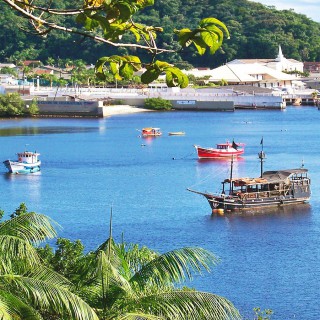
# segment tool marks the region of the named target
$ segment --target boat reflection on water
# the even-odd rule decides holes
[[[20,194],[24,196],[27,192],[29,198],[33,201],[38,202],[41,197],[41,192],[42,176],[41,171],[30,174],[17,174],[5,173],[2,175],[4,180],[7,182],[6,190],[7,196]]]
[[[5,180],[14,181],[35,181],[38,179],[37,177],[41,176],[41,171],[37,171],[39,172],[34,172],[32,175],[28,174],[14,174],[7,172],[3,174],[3,176]]]
[[[226,157],[224,158],[215,158],[207,159],[209,158],[203,159],[197,159],[198,163],[229,163],[229,167],[230,165],[231,159]],[[237,157],[232,160],[236,162],[241,162],[245,160],[245,158],[241,157]]]

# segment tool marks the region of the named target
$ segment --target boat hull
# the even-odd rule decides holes
[[[167,134],[171,136],[176,135],[185,135],[185,132],[170,132]]]
[[[198,156],[199,159],[207,159],[226,158],[237,157],[241,156],[244,152],[244,149],[240,149],[236,150],[237,149],[229,148],[228,150],[224,150],[212,148],[204,148],[197,146],[195,146]]]
[[[213,196],[207,195],[206,197],[212,210],[212,213],[216,213],[217,209],[221,209],[225,212],[238,211],[247,211],[264,208],[269,208],[285,206],[291,205],[295,205],[301,203],[305,203],[309,202],[310,198],[309,196],[305,197],[296,198],[274,197],[270,198],[256,199],[248,200],[244,201],[231,199],[230,200],[223,198],[218,198]]]
[[[9,173],[18,174],[25,174],[39,172],[40,170],[41,165],[41,161],[38,161],[34,163],[27,163],[23,162],[6,160],[6,161],[3,162],[6,168],[8,169]]]
[[[305,191],[295,197],[291,195],[287,196],[275,196],[259,198],[252,198],[242,199],[234,197],[222,196],[224,195],[217,196],[209,194],[203,194],[208,201],[213,213],[215,213],[217,209],[222,209],[225,211],[241,211],[271,207],[277,207],[309,202],[310,198],[310,191],[308,187]]]
[[[151,134],[147,133],[149,134],[142,133],[142,137],[153,137],[160,136],[163,134],[161,133],[155,133],[153,134],[149,133]]]

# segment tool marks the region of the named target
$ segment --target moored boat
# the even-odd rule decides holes
[[[24,152],[17,153],[18,159],[19,160],[14,161],[10,160],[6,160],[3,162],[7,169],[8,169],[9,173],[20,174],[32,173],[39,172],[40,170],[41,165],[41,161],[38,159],[39,153],[35,152],[24,151]]]
[[[168,135],[185,135],[185,132],[181,131],[176,131],[178,132],[169,132]]]
[[[226,143],[221,143],[216,145],[216,148],[206,148],[195,145],[193,146],[196,148],[197,154],[199,159],[223,158],[228,158],[232,157],[236,158],[244,153],[244,144],[242,143],[238,143],[232,142],[231,144],[228,140]]]
[[[156,136],[160,136],[162,135],[162,131],[161,133],[160,128],[148,127],[149,128],[144,128],[141,130],[141,134],[143,137]]]
[[[280,170],[262,172],[262,161],[265,156],[262,150],[259,154],[261,161],[261,173],[260,177],[254,178],[236,178],[232,177],[232,170],[229,178],[222,181],[222,192],[217,194],[206,192],[202,192],[189,189],[187,190],[204,196],[208,201],[213,213],[217,213],[221,214],[222,212],[251,210],[270,207],[275,207],[305,203],[309,201],[311,194],[311,181],[308,175],[308,170],[304,168]]]

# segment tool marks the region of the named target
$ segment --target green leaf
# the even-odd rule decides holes
[[[75,18],[76,23],[80,24],[84,24],[87,18],[85,14],[83,13],[81,13],[77,15],[76,20]]]
[[[207,46],[212,47],[216,42],[217,44],[218,39],[217,35],[214,33],[209,31],[205,31],[200,33],[200,36],[203,41]]]
[[[130,55],[129,56],[125,56],[122,58],[126,60],[125,61],[129,62],[131,65],[134,71],[137,71],[141,69],[141,61],[139,57]]]
[[[96,20],[104,31],[107,29],[111,28],[110,27],[109,21],[104,17],[98,14],[94,14],[92,17],[92,19]]]
[[[206,44],[203,40],[202,38],[198,37],[193,40],[193,44],[194,44],[199,54],[202,55],[205,53],[206,49]]]
[[[116,6],[118,9],[120,13],[119,15],[119,19],[122,21],[126,21],[129,20],[133,13],[132,11],[132,7],[127,3],[123,2],[119,3]]]
[[[182,88],[184,88],[188,86],[189,80],[188,82],[188,77],[179,69],[175,67],[171,67],[166,69],[166,82],[169,87],[173,87],[178,86]]]
[[[173,66],[168,63],[163,61],[157,60],[156,62],[155,60],[154,66],[158,69],[162,71],[160,72],[164,71],[164,69]]]
[[[177,30],[173,31],[178,35],[178,40],[180,45],[183,46],[189,46],[191,42],[190,40],[193,38],[194,34],[194,32],[189,29],[180,29],[182,30]]]
[[[139,42],[141,38],[139,31],[141,31],[134,26],[131,26],[129,30],[131,32],[132,32],[135,37],[137,43],[138,42]]]
[[[137,3],[140,8],[144,8],[148,6],[153,6],[154,4],[154,0],[137,0]]]
[[[110,62],[110,69],[112,74],[114,75],[118,74],[119,70],[119,63],[114,62]]]
[[[132,65],[128,63],[125,63],[120,67],[119,72],[120,76],[121,76],[126,79],[131,79],[133,75],[134,70],[133,69]]]
[[[101,57],[101,58],[97,60],[95,67],[95,72],[98,73],[104,73],[103,70],[103,68],[106,62],[109,61],[110,58],[108,57]]]
[[[201,20],[200,25],[201,28],[209,28],[213,25],[217,25],[221,27],[227,35],[228,38],[230,38],[230,35],[228,30],[225,24],[219,20],[211,17],[212,18],[205,18]]]
[[[162,72],[157,71],[153,68],[150,68],[141,75],[141,79],[142,83],[147,84],[151,83],[152,82],[158,78],[161,73]]]

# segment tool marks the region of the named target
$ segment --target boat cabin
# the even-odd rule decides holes
[[[225,194],[228,187],[229,187],[229,195],[241,197],[247,197],[262,198],[282,195],[284,196],[295,195],[292,193],[296,192],[308,194],[310,193],[310,180],[307,175],[308,169],[289,169],[291,170],[269,171],[264,172],[261,178],[244,178],[226,179],[222,182],[223,186],[222,194]]]
[[[245,144],[243,143],[237,143],[233,141],[231,144],[228,140],[226,143],[221,143],[217,144],[217,149],[222,150],[230,150],[228,149],[232,148],[237,150],[240,146],[240,148],[245,146]]]
[[[30,163],[30,164],[34,163],[38,161],[38,156],[41,154],[34,152],[33,152],[23,151],[25,152],[17,153],[19,162]]]
[[[232,146],[228,143],[224,143],[222,144],[217,144],[217,149],[222,150],[227,150]]]

